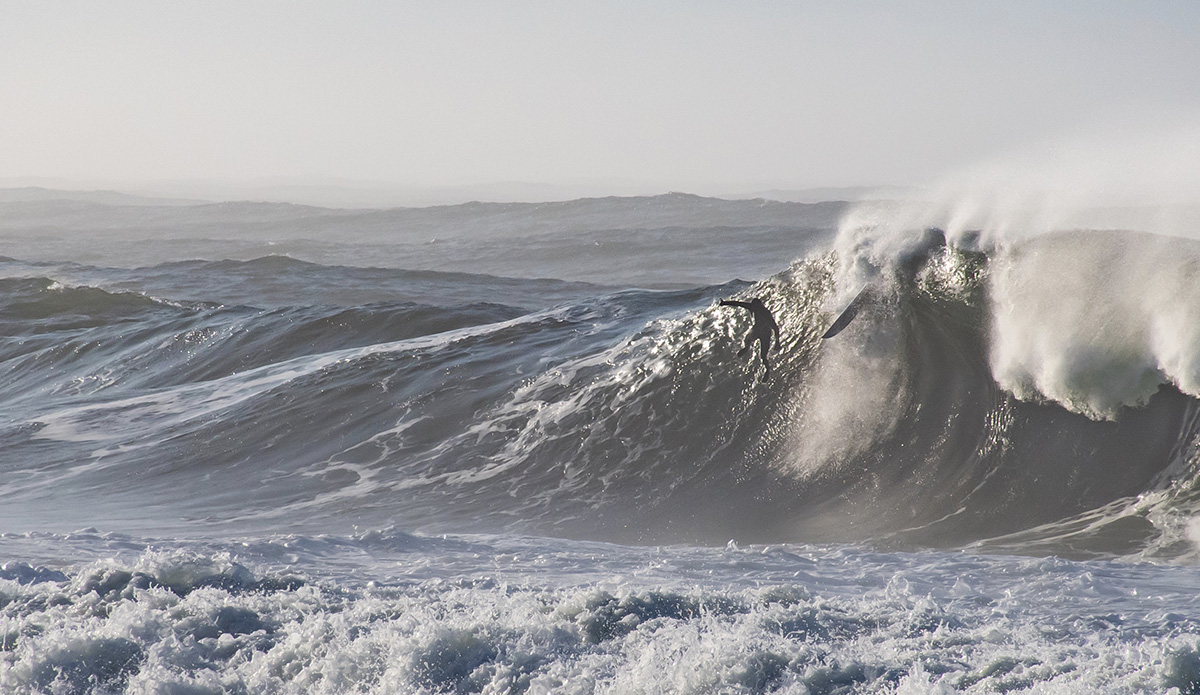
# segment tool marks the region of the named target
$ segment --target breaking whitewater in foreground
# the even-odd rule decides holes
[[[1200,692],[1200,576],[1195,571],[1200,333],[1200,243],[1111,228],[1004,239],[963,230],[837,228],[848,207],[671,196],[381,211],[328,210],[281,205],[79,200],[9,192],[0,203],[0,390],[0,690],[7,693],[699,693]],[[757,381],[758,362],[735,359],[746,319],[715,302],[757,296],[764,298],[784,332],[769,381]],[[860,312],[836,338],[819,337],[863,286]]]
[[[60,571],[9,562],[2,573],[5,626],[1,682],[4,691],[174,693],[279,692],[677,693],[1030,692],[1193,692],[1200,669],[1200,640],[1194,606],[1200,580],[1190,568],[932,553],[904,554],[796,546],[710,549],[693,547],[637,548],[539,538],[495,537],[422,538],[389,531],[342,537],[288,537],[248,542],[220,552],[209,543],[137,551],[138,540],[85,532],[67,536],[6,538],[6,546],[101,557]]]

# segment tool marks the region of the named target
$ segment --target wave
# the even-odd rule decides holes
[[[98,326],[127,318],[133,318],[144,312],[160,308],[163,303],[145,295],[129,292],[110,292],[96,287],[80,286],[66,286],[49,277],[0,279],[0,321],[7,323],[12,333],[28,332],[30,329],[52,331]]]
[[[32,263],[0,260],[0,279],[35,284],[10,287],[22,297],[49,288],[92,288],[125,298],[140,295],[177,301],[268,308],[304,305],[352,307],[368,304],[405,302],[447,306],[474,303],[498,303],[536,309],[616,290],[611,286],[549,278],[515,278],[483,274],[381,267],[354,267],[313,263],[277,254],[245,261],[229,260],[209,261],[201,260],[175,261],[131,269],[82,265],[73,263]],[[54,299],[69,310],[71,301],[60,294],[27,297],[32,300]]]
[[[1182,240],[1108,233],[1068,233],[986,248],[931,231],[913,236],[884,254],[816,254],[765,280],[668,291],[628,290],[472,276],[434,277],[467,297],[490,288],[542,299],[537,307],[484,302],[266,306],[168,302],[137,294],[80,287],[75,309],[103,304],[91,321],[43,331],[56,312],[10,314],[26,335],[0,344],[7,424],[0,435],[10,457],[4,484],[17,519],[55,498],[53,525],[154,526],[184,535],[239,529],[332,529],[391,524],[423,532],[520,532],[638,543],[690,542],[863,541],[889,546],[986,547],[1029,552],[1176,557],[1192,554],[1190,519],[1197,513],[1198,350],[1192,281],[1200,265],[1200,245]],[[244,295],[324,277],[332,291],[347,292],[389,276],[398,290],[427,281],[411,274],[264,259],[112,271],[109,282],[146,287],[185,274],[187,287],[218,289],[241,274]],[[759,380],[757,359],[736,359],[747,318],[715,302],[729,296],[761,296],[780,322],[783,339],[769,380]],[[846,330],[826,341],[820,337],[865,278],[868,298]],[[9,307],[54,291],[49,279],[9,279]]]

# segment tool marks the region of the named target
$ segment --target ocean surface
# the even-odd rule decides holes
[[[688,195],[386,210],[338,210],[269,203],[208,203],[12,190],[0,194],[0,693],[228,693],[1200,693],[1200,242],[1125,225],[1024,233],[958,226],[863,224],[862,204],[716,200]],[[755,354],[738,357],[749,313],[716,302],[762,297],[782,329],[767,379]],[[855,317],[839,335],[820,337],[848,305]]]

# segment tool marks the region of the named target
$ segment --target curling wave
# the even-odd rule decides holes
[[[834,253],[814,255],[759,283],[734,282],[685,290],[621,290],[553,281],[339,268],[277,260],[188,264],[187,297],[165,291],[179,264],[136,270],[7,268],[0,314],[7,336],[0,346],[5,490],[14,502],[0,522],[34,518],[44,527],[156,528],[180,535],[387,525],[425,532],[518,532],[643,543],[686,542],[864,541],[901,547],[981,545],[1019,552],[1179,557],[1190,553],[1191,520],[1200,505],[1195,470],[1200,358],[1195,274],[1200,266],[1200,245],[1178,239],[1090,233],[1051,235],[1008,247],[950,244],[936,231],[870,261],[869,298],[846,330],[827,341],[819,337],[857,287],[845,271],[864,260]],[[728,296],[761,296],[776,314],[784,337],[769,381],[756,381],[757,364],[735,358],[746,318],[715,304]],[[329,304],[282,303],[287,278],[302,286],[323,277]],[[439,293],[459,300],[441,305],[428,301]]]

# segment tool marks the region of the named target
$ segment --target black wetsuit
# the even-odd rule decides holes
[[[754,323],[749,333],[746,337],[742,349],[737,353],[739,357],[744,355],[751,346],[754,340],[758,340],[760,344],[760,355],[765,370],[764,378],[769,377],[770,367],[768,360],[768,353],[771,347],[772,336],[774,337],[778,348],[779,334],[779,328],[770,311],[759,298],[754,298],[749,302],[745,302],[730,300],[723,300],[718,303],[722,306],[734,306],[744,308],[750,311],[753,317]]]

